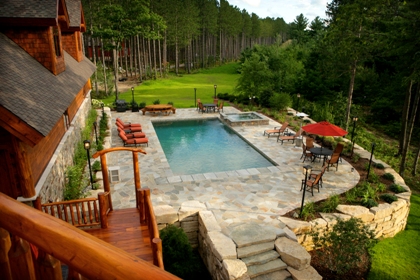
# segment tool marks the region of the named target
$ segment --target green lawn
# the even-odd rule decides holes
[[[137,103],[145,102],[147,106],[150,105],[159,98],[160,104],[166,104],[172,101],[175,108],[185,108],[194,107],[194,88],[196,88],[196,97],[204,103],[212,103],[214,94],[214,85],[217,85],[217,93],[233,93],[239,75],[236,70],[238,66],[235,62],[207,70],[203,70],[198,73],[180,76],[171,75],[168,79],[164,79],[145,81],[140,85],[135,87],[134,94],[134,98]],[[129,91],[121,93],[119,99],[124,99],[131,103],[132,97],[131,89]],[[109,97],[101,100],[106,104],[112,104],[115,100],[115,94]]]
[[[411,205],[406,230],[397,234],[394,238],[385,239],[379,242],[374,248],[374,255],[370,273],[368,279],[371,280],[391,280],[402,279],[406,280],[411,279],[420,279],[420,196],[413,194],[411,197]]]

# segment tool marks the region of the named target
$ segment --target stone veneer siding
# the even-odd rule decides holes
[[[66,132],[61,140],[49,162],[36,186],[36,195],[41,197],[41,202],[45,203],[49,201],[59,201],[63,200],[63,196],[66,179],[65,174],[67,167],[73,165],[73,161],[76,145],[81,139],[81,131],[85,126],[88,115],[91,108],[91,101],[90,96],[91,92],[89,91],[74,118],[73,119],[69,128]],[[29,200],[33,200],[37,197],[29,199]]]

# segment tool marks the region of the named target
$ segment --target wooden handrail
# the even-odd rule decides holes
[[[142,189],[136,189],[136,197],[139,210],[140,214],[140,222],[147,222],[148,226],[154,261],[154,265],[158,266],[164,270],[163,256],[162,251],[162,241],[160,238],[155,215],[154,214],[153,207],[150,195],[150,189],[146,188]]]
[[[179,279],[179,278],[143,260],[129,254],[80,230],[61,220],[51,218],[51,216],[28,206],[0,193],[0,227],[15,235],[19,236],[71,267],[84,276],[91,279],[159,279],[163,280],[168,279]]]

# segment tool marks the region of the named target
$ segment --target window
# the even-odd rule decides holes
[[[67,110],[66,112],[64,112],[63,116],[64,124],[67,130],[70,126],[70,122]]]
[[[61,56],[60,42],[59,31],[58,27],[56,26],[54,27],[53,28],[53,37],[54,43],[55,53],[57,57]]]

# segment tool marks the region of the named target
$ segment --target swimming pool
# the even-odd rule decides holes
[[[230,128],[222,123],[219,119],[211,119],[209,120],[194,120],[166,122],[153,122],[153,125],[169,164],[172,170],[175,175],[186,175],[215,172],[229,171],[252,168],[266,167],[276,165],[265,157],[252,146],[245,141]]]
[[[226,123],[230,126],[254,125],[267,125],[269,124],[269,120],[261,115],[255,112],[243,112],[239,113],[220,113],[220,117],[222,121]]]

